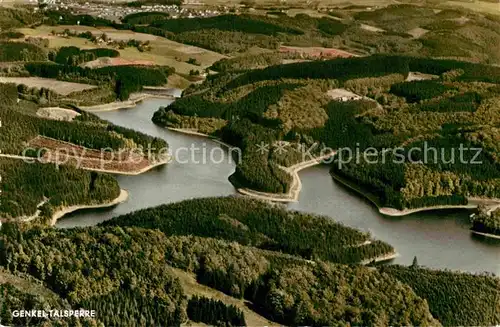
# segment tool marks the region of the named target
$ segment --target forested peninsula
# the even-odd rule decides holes
[[[399,210],[439,206],[465,205],[470,197],[500,198],[500,166],[498,161],[497,134],[500,71],[498,67],[457,61],[398,56],[375,55],[377,56],[286,64],[236,73],[220,74],[209,78],[204,84],[194,86],[185,91],[183,97],[167,108],[162,108],[152,117],[155,123],[166,126],[207,130],[227,143],[242,149],[243,159],[230,179],[233,184],[262,192],[285,193],[289,190],[293,178],[279,167],[288,167],[320,153],[322,149],[342,150],[331,165],[332,173],[369,191],[380,206]],[[346,161],[346,153],[363,153],[367,150],[373,152],[368,162],[365,156]],[[414,72],[436,76],[428,80],[410,81],[409,76]],[[260,143],[269,145],[268,151],[258,152]],[[214,118],[224,123],[213,125]]]
[[[496,239],[500,239],[500,205],[498,205],[494,208],[490,208],[485,206],[480,207],[479,212],[471,216],[472,227],[471,228],[472,232],[477,234]]]

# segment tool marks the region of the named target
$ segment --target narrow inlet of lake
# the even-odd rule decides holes
[[[500,242],[476,237],[469,232],[469,211],[463,210],[439,211],[415,214],[401,218],[386,217],[378,213],[374,206],[357,194],[333,181],[326,166],[317,166],[299,172],[303,186],[299,201],[288,205],[290,209],[325,215],[339,222],[371,233],[374,238],[382,240],[394,246],[400,256],[392,262],[409,265],[416,255],[420,264],[432,268],[459,270],[473,272],[490,272],[500,275]],[[171,163],[137,176],[118,176],[120,187],[129,191],[129,200],[110,209],[80,211],[66,216],[57,222],[56,226],[62,228],[94,225],[119,215],[146,208],[193,198],[235,195],[236,191],[227,179],[235,170],[234,160],[224,151],[225,156],[220,157],[220,145],[206,138],[177,133],[154,125],[151,120],[154,112],[161,106],[167,106],[172,101],[163,99],[150,99],[138,104],[135,108],[99,113],[98,116],[115,124],[133,129],[147,134],[165,139],[169,144],[171,151],[179,156]],[[206,153],[217,153],[217,163],[206,159]]]

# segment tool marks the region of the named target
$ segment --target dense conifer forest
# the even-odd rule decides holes
[[[0,136],[0,145],[3,153],[16,154],[21,154],[26,147],[26,143],[38,135],[42,135],[63,141],[69,142],[89,148],[98,150],[109,148],[117,150],[126,148],[132,145],[141,146],[146,150],[150,144],[153,152],[167,147],[166,140],[152,137],[123,127],[117,126],[90,114],[83,114],[80,119],[70,122],[44,119],[29,113],[25,113],[23,109],[24,103],[17,104],[18,92],[19,88],[12,84],[1,84],[0,91],[3,95],[0,107],[0,118],[3,123],[2,132]]]
[[[33,44],[21,42],[17,42],[1,41],[0,44],[0,62],[23,61],[40,61],[47,60],[47,54],[44,50],[37,46]]]
[[[119,185],[112,176],[85,171],[68,166],[57,166],[52,164],[28,163],[21,160],[0,158],[0,170],[2,174],[2,200],[0,204],[1,219],[11,218],[18,219],[33,216],[39,208],[41,220],[50,220],[54,212],[61,207],[84,204],[100,204],[117,198],[120,193]]]
[[[472,230],[477,232],[495,235],[500,237],[500,209],[490,211],[486,208],[480,208],[480,211],[471,218],[472,224]]]
[[[178,325],[184,320],[186,303],[179,282],[164,269],[165,265],[161,253],[156,250],[151,252],[156,246],[155,242],[139,244],[146,238],[153,237],[155,232],[144,234],[140,231],[128,231],[120,234],[118,230],[101,233],[99,229],[63,231],[32,229],[23,232],[14,225],[3,224],[1,231],[2,235],[2,254],[1,265],[14,272],[28,273],[44,282],[47,287],[69,303],[74,308],[84,307],[102,312],[98,319],[103,319],[107,326],[121,326],[141,321],[145,324],[158,324],[171,326]],[[136,255],[134,248],[151,254],[143,257]],[[23,256],[19,256],[16,246],[21,246],[25,248]],[[128,247],[123,244],[128,233],[130,233]],[[108,314],[113,312],[127,312],[122,315]],[[68,232],[68,239],[64,236]]]
[[[6,222],[0,231],[0,264],[11,272],[29,279],[40,280],[47,289],[40,301],[54,299],[72,307],[83,307],[101,312],[127,312],[123,315],[98,315],[97,320],[104,322],[106,326],[120,326],[132,323],[179,325],[187,319],[225,326],[240,325],[243,317],[239,310],[216,301],[197,298],[187,301],[182,287],[169,267],[175,267],[195,274],[198,282],[251,302],[257,312],[271,320],[282,324],[321,326],[338,323],[368,325],[377,324],[433,326],[442,325],[488,325],[498,323],[498,308],[492,307],[499,290],[499,278],[483,275],[434,271],[419,267],[415,259],[413,267],[385,266],[374,268],[353,265],[347,266],[319,260],[311,261],[294,256],[210,237],[220,237],[220,232],[210,229],[203,237],[166,234],[158,230],[113,225],[62,230],[23,226]],[[249,227],[233,219],[229,225],[245,230]],[[9,292],[14,301],[22,301],[22,293]],[[220,199],[214,199],[206,209],[220,207]],[[0,315],[2,322],[12,318],[4,311]],[[247,207],[248,212],[253,212],[255,207]],[[23,256],[16,250],[23,247]],[[179,230],[178,225],[171,225],[172,229]],[[491,308],[491,313],[484,312],[485,308]],[[47,294],[57,294],[49,298]]]
[[[470,325],[490,325],[500,321],[500,279],[486,274],[482,275],[472,275],[465,273],[431,270],[420,267],[408,267],[393,265],[380,267],[381,271],[394,277],[411,287],[417,295],[427,300],[431,314],[445,326]],[[471,309],[483,307],[482,310]]]
[[[62,207],[87,204],[101,204],[117,198],[121,190],[113,176],[88,172],[71,167],[51,164],[43,164],[34,159],[27,162],[18,159],[0,158],[0,164],[2,199],[0,203],[1,219],[29,218],[39,210],[41,221],[49,221],[54,212]],[[24,110],[25,103],[17,103],[19,87],[12,84],[2,84],[0,90],[2,97],[0,105],[0,118],[2,125],[0,136],[0,148],[3,154],[23,155],[41,159],[44,153],[42,150],[29,146],[29,142],[39,135],[97,150],[106,149],[120,150],[135,148],[143,148],[145,153],[150,146],[152,154],[168,147],[166,141],[106,122],[91,114],[84,114],[76,121],[58,121],[41,118]]]
[[[51,62],[30,62],[25,65],[26,70],[33,76],[52,78],[75,82],[81,82],[100,85],[111,83],[115,85],[115,93],[120,100],[126,100],[131,93],[142,90],[142,86],[160,86],[167,83],[167,77],[175,71],[171,68],[162,66],[154,67],[124,66],[111,66],[93,69],[64,64],[58,64]]]
[[[216,326],[225,326],[230,327],[235,326],[246,326],[246,324],[243,312],[235,306],[228,306],[221,301],[202,297],[194,296],[189,299],[187,307],[187,314],[190,320]]]
[[[117,227],[62,230],[41,230],[36,228],[23,231],[18,225],[3,224],[1,232],[2,251],[0,255],[0,264],[13,272],[28,273],[44,282],[46,286],[68,302],[73,307],[83,306],[107,312],[128,312],[124,315],[98,316],[99,320],[104,319],[109,327],[127,325],[138,318],[146,324],[178,325],[186,319],[187,302],[178,280],[169,273],[168,264],[189,271],[195,271],[199,281],[238,297],[244,297],[262,305],[263,314],[283,323],[287,322],[294,325],[312,324],[316,326],[341,322],[366,324],[375,321],[400,324],[434,325],[438,323],[433,319],[425,302],[408,287],[387,276],[364,267],[350,267],[321,263],[313,264],[302,261],[292,264],[285,258],[280,260],[268,259],[256,249],[218,240],[189,237],[167,237],[159,231]],[[299,295],[306,289],[317,289],[310,297],[304,298]],[[373,302],[371,306],[359,300],[369,295]],[[346,291],[326,294],[319,290],[337,289]],[[25,256],[18,256],[15,248],[23,246]],[[218,306],[221,316],[227,312],[226,307]],[[337,301],[336,310],[331,310],[331,304]],[[333,302],[321,300],[327,295]],[[354,298],[350,294],[358,289]],[[284,300],[289,297],[292,302]]]
[[[118,57],[119,53],[117,50],[105,48],[98,48],[94,49],[82,50],[74,46],[69,46],[58,49],[53,61],[60,64],[67,65],[78,65],[82,63],[94,60],[100,57]]]
[[[318,259],[341,263],[355,263],[392,253],[394,249],[389,245],[380,241],[365,242],[370,240],[370,236],[354,229],[332,222],[329,218],[305,214],[296,212],[292,213],[279,206],[271,206],[262,202],[240,197],[228,197],[226,198],[209,198],[189,200],[178,203],[165,205],[124,215],[103,223],[104,226],[132,226],[153,229],[158,229],[168,235],[193,235],[207,237],[214,237],[253,246],[258,248],[286,253],[313,260]]]
[[[156,21],[165,19],[171,16],[167,13],[163,12],[138,12],[136,13],[130,14],[124,17],[123,16],[122,22],[126,24],[129,24],[134,25],[139,24],[141,25],[154,23]]]

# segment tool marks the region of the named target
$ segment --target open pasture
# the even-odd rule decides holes
[[[18,85],[23,84],[29,87],[43,88],[43,87],[62,95],[69,95],[70,93],[82,91],[96,88],[97,86],[86,84],[69,82],[46,78],[34,77],[0,77],[0,83],[14,83]]]
[[[57,48],[65,46],[74,46],[84,49],[89,49],[99,47],[111,47],[103,43],[97,45],[86,39],[77,37],[68,37],[60,35],[55,35],[52,33],[61,34],[67,29],[78,33],[89,31],[96,36],[106,34],[111,40],[122,41],[133,39],[143,41],[149,41],[152,50],[142,52],[134,47],[127,47],[123,49],[117,49],[120,53],[120,58],[129,61],[151,62],[157,65],[164,65],[174,67],[178,73],[187,74],[192,70],[202,70],[210,66],[215,62],[225,57],[218,53],[194,46],[187,45],[172,41],[162,37],[125,30],[118,30],[110,28],[98,28],[86,26],[72,25],[64,26],[40,26],[34,29],[28,28],[17,29],[27,36],[44,38],[49,39],[49,48]],[[186,62],[191,58],[195,59],[199,65],[194,65]]]

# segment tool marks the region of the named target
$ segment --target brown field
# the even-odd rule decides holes
[[[356,56],[355,54],[345,51],[338,49],[331,48],[313,47],[299,47],[285,46],[281,46],[279,51],[283,53],[299,53],[306,57],[321,58],[325,57],[328,58],[346,58]]]
[[[93,85],[77,83],[61,81],[54,79],[35,77],[0,77],[0,83],[8,83],[23,84],[29,87],[33,87],[40,88],[44,87],[62,95],[67,95],[73,92],[77,92],[92,89],[97,87]]]
[[[46,150],[41,161],[46,162],[55,163],[61,165],[72,165],[82,169],[95,170],[102,170],[111,171],[119,173],[132,173],[144,170],[148,167],[155,164],[154,158],[147,158],[144,154],[127,149],[114,151],[96,150],[42,136],[38,136],[27,144],[31,147],[39,149],[41,148]]]

